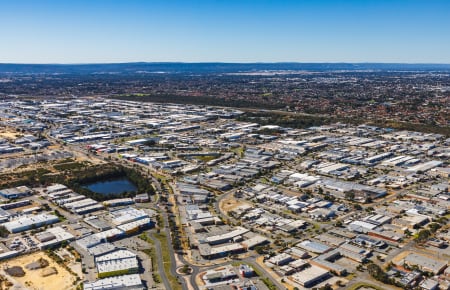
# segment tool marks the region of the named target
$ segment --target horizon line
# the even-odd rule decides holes
[[[442,62],[380,62],[366,61],[362,62],[340,61],[309,62],[295,61],[267,61],[245,62],[212,61],[202,61],[198,62],[194,61],[131,61],[127,62],[61,62],[50,62],[46,63],[42,62],[0,62],[0,65],[99,65],[122,64],[391,64],[414,65],[450,65],[450,63]]]

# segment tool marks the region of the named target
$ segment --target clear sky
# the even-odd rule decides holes
[[[79,63],[147,61],[151,62],[168,61],[195,62],[398,62],[419,63],[450,63],[450,0],[327,0],[224,0],[220,1],[164,0],[0,0],[0,62],[17,63]]]

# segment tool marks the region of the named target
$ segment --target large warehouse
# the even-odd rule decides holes
[[[34,215],[30,215],[22,216],[19,218],[3,224],[3,225],[8,231],[12,233],[16,233],[47,225],[53,224],[59,222],[59,218],[55,215],[49,214],[43,213],[45,214]]]
[[[328,271],[321,268],[317,266],[312,265],[312,266],[300,272],[293,274],[291,277],[292,280],[302,286],[308,288],[313,286],[318,283],[323,281],[329,278],[331,275]]]
[[[32,194],[32,190],[26,186],[18,186],[20,187],[10,188],[0,190],[0,196],[1,196],[8,199],[14,199],[31,195]]]

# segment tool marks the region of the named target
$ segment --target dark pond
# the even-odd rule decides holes
[[[105,195],[115,195],[120,194],[126,191],[129,192],[136,192],[137,188],[130,180],[125,177],[113,179],[95,182],[96,183],[90,183],[82,186],[94,192],[99,193]]]

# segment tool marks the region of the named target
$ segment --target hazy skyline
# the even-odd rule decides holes
[[[104,0],[48,1],[0,0],[0,24],[2,28],[0,47],[0,63],[97,63],[142,61],[155,62],[177,61],[182,62],[396,62],[419,63],[450,63],[450,1],[438,0],[421,1],[415,0],[280,1],[258,0],[199,1],[137,0],[108,1]]]

